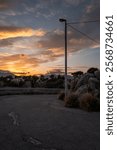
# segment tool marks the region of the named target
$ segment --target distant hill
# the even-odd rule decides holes
[[[5,77],[10,76],[14,77],[14,74],[9,71],[5,70],[0,70],[0,77]]]

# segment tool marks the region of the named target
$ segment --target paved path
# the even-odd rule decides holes
[[[57,95],[21,95],[17,96],[13,95],[11,96],[1,96],[0,99],[0,150],[99,150],[100,145],[99,140],[100,142],[100,116],[99,112],[89,113],[81,110],[65,108],[63,102],[57,100]]]

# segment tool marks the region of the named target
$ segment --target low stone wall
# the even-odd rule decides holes
[[[49,88],[0,88],[0,96],[5,95],[15,95],[30,94],[57,94],[62,90],[60,89],[55,89],[51,88],[53,89]]]

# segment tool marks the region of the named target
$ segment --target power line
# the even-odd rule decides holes
[[[100,22],[100,20],[90,20],[88,21],[75,22],[71,22],[67,23],[68,25],[71,24],[76,24],[85,23],[89,23]]]
[[[83,32],[82,32],[71,25],[68,24],[68,26],[72,27],[71,28],[85,36],[96,43],[100,44],[99,43],[99,42],[95,40]]]

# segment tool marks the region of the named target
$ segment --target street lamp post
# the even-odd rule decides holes
[[[64,22],[65,24],[65,99],[66,99],[68,92],[67,78],[67,20],[65,19],[61,19],[63,18],[59,19],[60,22]]]

